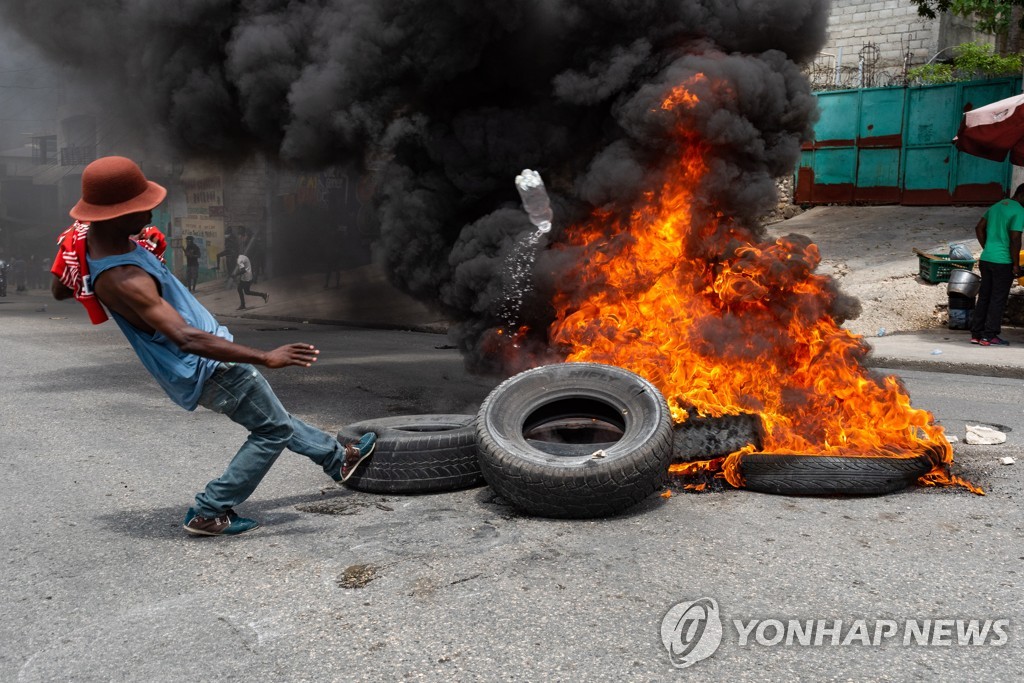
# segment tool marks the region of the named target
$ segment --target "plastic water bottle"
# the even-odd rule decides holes
[[[515,184],[522,200],[523,206],[528,215],[530,220],[540,232],[545,233],[551,231],[551,221],[553,214],[544,184],[538,172],[525,168],[515,179]]]

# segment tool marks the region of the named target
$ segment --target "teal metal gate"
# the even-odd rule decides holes
[[[814,128],[815,140],[804,145],[796,179],[795,202],[803,204],[853,203],[922,205],[979,204],[994,202],[1005,195],[1010,182],[1011,166],[1008,162],[993,162],[959,152],[952,144],[965,106],[978,107],[1021,92],[1021,77],[906,88],[878,88],[816,93],[822,116]]]

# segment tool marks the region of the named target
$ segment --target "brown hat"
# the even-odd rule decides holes
[[[70,212],[71,217],[86,222],[109,220],[127,214],[151,210],[160,204],[166,196],[166,189],[158,184],[147,180],[138,165],[126,157],[110,156],[95,160],[86,167],[82,175],[82,197]]]

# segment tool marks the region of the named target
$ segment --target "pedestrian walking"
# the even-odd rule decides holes
[[[52,295],[59,300],[75,297],[85,305],[95,323],[93,308],[106,307],[146,368],[175,403],[190,411],[201,405],[245,427],[251,433],[222,474],[197,494],[183,521],[188,534],[213,536],[240,534],[260,526],[256,521],[238,516],[233,509],[249,497],[285,448],[308,457],[336,481],[344,482],[373,451],[376,435],[367,432],[356,442],[341,445],[333,436],[288,414],[255,364],[270,368],[311,367],[320,351],[308,343],[294,343],[265,351],[235,343],[230,332],[211,315],[161,261],[130,238],[151,220],[152,210],[164,200],[167,190],[146,178],[135,162],[123,157],[103,157],[88,165],[82,175],[82,197],[70,212],[77,221],[73,230],[64,232],[53,268]]]
[[[48,287],[50,279],[50,262],[47,257],[43,256],[37,260],[37,277],[38,289],[45,289]]]
[[[24,292],[28,290],[27,281],[27,263],[21,255],[16,255],[13,264],[12,270],[17,292]]]
[[[325,262],[326,275],[323,289],[329,289],[333,274],[334,287],[341,287],[341,273],[346,251],[347,237],[347,227],[340,223],[329,236],[328,235],[321,252]]]
[[[186,279],[185,283],[188,290],[194,293],[196,290],[198,278],[199,260],[201,253],[199,246],[195,242],[195,238],[190,235],[186,237],[186,243],[184,249],[184,253],[186,261]]]
[[[240,304],[237,310],[247,310],[245,295],[261,297],[265,304],[269,299],[269,294],[264,292],[255,291],[251,290],[253,275],[252,266],[248,257],[244,254],[238,254],[236,261],[236,267],[232,274],[237,280],[237,291],[239,296]]]
[[[1016,188],[1012,198],[999,201],[990,207],[976,225],[976,236],[983,249],[979,259],[979,267],[981,278],[980,289],[971,320],[971,343],[983,346],[1006,346],[1010,344],[998,336],[1001,331],[1001,324],[1014,278],[1021,275],[1019,256],[1021,249],[1021,234],[1024,229],[1024,183]]]
[[[35,254],[30,254],[27,264],[27,282],[29,290],[39,289],[39,264]]]

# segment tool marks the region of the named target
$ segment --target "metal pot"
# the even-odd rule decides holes
[[[980,276],[969,270],[958,268],[953,268],[950,273],[949,282],[947,288],[948,293],[958,294],[972,298],[976,296],[980,290],[981,280]]]

